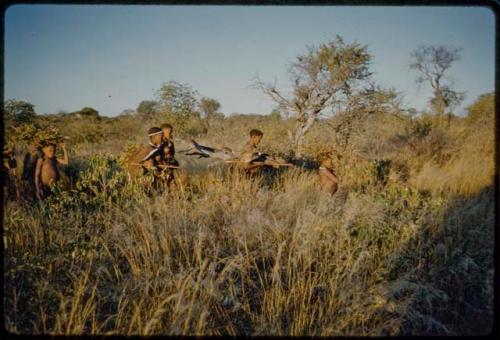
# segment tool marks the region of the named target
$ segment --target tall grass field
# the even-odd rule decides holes
[[[157,122],[131,117],[97,120],[89,118],[44,118],[71,138],[68,143],[70,165],[61,168],[66,177],[51,198],[37,203],[26,198],[5,200],[3,208],[4,327],[14,334],[185,335],[366,336],[403,335],[485,335],[493,328],[493,308],[495,189],[494,111],[485,111],[479,119],[457,117],[446,127],[435,126],[430,116],[405,120],[383,116],[368,122],[363,132],[355,135],[335,166],[340,178],[338,191],[333,196],[323,193],[311,150],[317,145],[335,142],[328,120],[317,122],[304,141],[305,158],[297,167],[268,171],[250,179],[220,162],[177,155],[180,165],[173,188],[148,196],[140,182],[132,182],[118,160],[130,143],[147,143],[146,130]],[[288,157],[287,131],[293,120],[268,116],[233,116],[219,119],[211,128],[195,137],[205,145],[241,147],[251,127],[263,130],[262,149]],[[175,136],[189,136],[174,127]],[[21,168],[22,147],[16,157]],[[95,139],[84,139],[96,130]]]

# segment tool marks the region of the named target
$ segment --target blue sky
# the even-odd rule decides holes
[[[494,12],[484,7],[407,7],[259,6],[218,6],[52,5],[13,5],[5,13],[5,99],[17,99],[31,102],[38,113],[54,113],[59,110],[74,111],[86,106],[94,107],[103,115],[114,116],[126,109],[135,109],[141,100],[154,99],[155,91],[165,82],[173,80],[189,84],[202,95],[217,99],[222,105],[221,110],[227,115],[233,113],[269,113],[275,105],[262,94],[250,86],[255,75],[286,88],[288,83],[287,65],[308,46],[324,43],[339,34],[348,42],[356,41],[367,46],[373,57],[371,67],[376,81],[383,86],[392,87],[404,94],[404,103],[419,110],[425,109],[431,92],[427,86],[418,87],[414,81],[416,74],[408,68],[410,52],[420,44],[443,44],[462,48],[461,59],[449,70],[455,89],[467,92],[460,112],[480,94],[494,90]]]

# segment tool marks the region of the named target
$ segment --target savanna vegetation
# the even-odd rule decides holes
[[[466,335],[490,333],[493,324],[494,160],[494,92],[478,98],[463,117],[452,113],[461,94],[425,75],[418,80],[432,84],[434,90],[429,112],[415,113],[402,107],[400,93],[377,86],[369,73],[370,56],[365,47],[338,39],[300,55],[291,70],[295,86],[289,95],[258,79],[256,86],[276,100],[277,108],[269,115],[221,115],[219,101],[203,97],[186,84],[166,82],[153,100],[147,100],[117,117],[109,118],[89,107],[77,112],[37,116],[32,104],[13,100],[5,103],[6,140],[15,145],[18,162],[17,174],[22,172],[23,143],[10,128],[24,124],[56,127],[68,140],[70,164],[62,169],[66,179],[56,186],[57,193],[41,203],[24,196],[6,201],[3,208],[4,292],[4,320],[7,331],[25,334],[226,335]],[[133,143],[146,143],[146,129],[164,122],[172,123],[176,137],[193,138],[207,145],[241,147],[251,127],[264,131],[262,149],[295,163],[298,167],[265,172],[253,179],[243,177],[223,163],[177,155],[182,168],[177,171],[177,183],[172,191],[148,196],[139,183],[130,183],[119,158]],[[333,197],[321,192],[314,156],[326,145],[333,147],[340,187]],[[444,51],[420,48],[414,55],[412,68],[425,70],[426,55]],[[437,69],[447,73],[454,58],[449,63]],[[456,56],[458,50],[444,50]],[[28,184],[17,178],[22,188]]]

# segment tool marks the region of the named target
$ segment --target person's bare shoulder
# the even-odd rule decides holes
[[[319,169],[319,174],[322,180],[329,181],[338,181],[338,179],[333,169],[329,169],[323,168],[321,169]]]
[[[256,151],[256,149],[250,142],[246,142],[244,146],[241,149],[241,153],[252,153]]]

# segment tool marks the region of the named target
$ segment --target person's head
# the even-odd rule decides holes
[[[166,123],[165,123],[160,126],[163,132],[163,136],[168,139],[172,138],[173,128],[170,124]]]
[[[45,157],[50,158],[55,158],[56,146],[54,143],[47,143],[49,144],[45,144],[42,148],[42,151]]]
[[[259,130],[256,129],[252,129],[250,132],[250,142],[254,145],[255,145],[259,144],[263,136],[263,133]]]
[[[333,166],[332,159],[332,152],[323,152],[319,154],[317,158],[318,162],[320,165],[321,166],[329,168]]]
[[[163,130],[158,127],[153,127],[148,130],[148,135],[152,144],[158,145],[162,143],[163,137]]]

